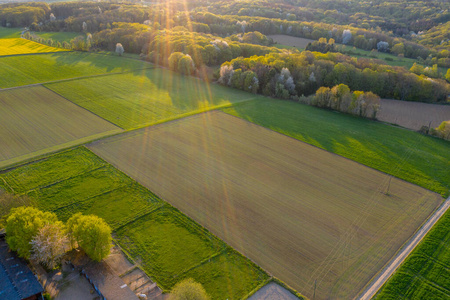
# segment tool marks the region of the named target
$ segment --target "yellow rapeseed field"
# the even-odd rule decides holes
[[[0,56],[13,55],[27,54],[38,53],[58,52],[65,51],[69,51],[66,49],[52,47],[31,41],[25,39],[17,38],[10,38],[8,39],[2,39],[0,45]]]

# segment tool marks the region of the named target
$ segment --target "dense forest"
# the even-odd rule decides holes
[[[413,101],[434,102],[446,102],[450,93],[450,71],[445,72],[450,66],[450,3],[446,1],[369,1],[285,0],[274,2],[269,0],[233,1],[196,0],[187,2],[175,1],[146,4],[139,3],[99,2],[14,3],[2,5],[0,12],[0,25],[7,27],[25,27],[29,29],[23,37],[54,46],[86,51],[108,50],[113,52],[119,42],[126,53],[139,54],[142,58],[186,74],[204,75],[209,72],[209,78],[233,87],[274,97],[297,100],[301,97],[315,94],[321,87],[333,87],[342,83],[354,91],[371,92],[382,97]],[[342,53],[340,44],[374,52],[385,52],[397,57],[413,58],[416,62],[411,69],[389,65],[387,61],[369,58],[353,57]],[[270,37],[273,33],[315,40],[305,49],[281,49]],[[41,39],[38,34],[42,31],[58,31],[79,32],[80,36],[67,43]]]

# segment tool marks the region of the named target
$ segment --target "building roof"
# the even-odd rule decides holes
[[[9,249],[5,241],[0,239],[0,299],[19,300],[44,292],[43,288],[35,276],[25,263],[25,261],[15,256]]]

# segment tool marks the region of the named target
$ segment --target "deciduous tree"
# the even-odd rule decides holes
[[[19,256],[29,258],[31,254],[31,250],[32,246],[30,242],[39,231],[39,230],[47,225],[57,223],[57,218],[56,214],[49,212],[44,212],[32,207],[20,207],[16,208],[13,208],[7,220],[6,227],[6,240],[10,248],[18,253]]]
[[[68,245],[68,239],[65,233],[64,228],[64,224],[59,221],[52,224],[49,224],[41,228],[31,241],[31,247],[32,253],[31,258],[35,259],[39,262],[44,264],[51,269],[55,268],[58,264]]]
[[[120,57],[124,52],[124,48],[121,43],[117,43],[116,45],[116,49],[115,51]]]
[[[18,196],[11,193],[9,193],[0,190],[0,228],[4,227],[9,213],[10,213],[11,209],[22,206],[36,206],[36,200],[26,195],[22,195]]]
[[[82,215],[81,213],[77,213],[70,218],[66,224],[71,244],[74,246],[76,242],[86,253],[92,260],[100,261],[104,258],[109,255],[112,241],[110,226],[102,219],[94,215]]]
[[[193,279],[189,278],[180,282],[174,286],[169,297],[169,300],[209,300],[210,298],[201,284],[196,282]]]

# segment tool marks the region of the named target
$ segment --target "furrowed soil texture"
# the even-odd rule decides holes
[[[65,79],[104,74],[108,73],[127,72],[131,71],[138,72],[137,70],[147,68],[152,68],[151,64],[141,61],[116,56],[100,54],[76,52],[59,52],[51,54],[28,55],[22,56],[12,56],[0,57],[0,88],[6,88],[46,82]]]
[[[345,157],[438,193],[447,198],[450,192],[450,142],[403,129],[369,120],[288,101],[283,101],[265,98],[254,101],[250,101],[222,110],[228,113],[318,147]]]
[[[0,91],[0,168],[30,157],[39,155],[103,136],[121,131],[121,129],[41,86]]]
[[[17,38],[10,38],[8,39],[1,39],[0,48],[0,56],[11,55],[30,54],[35,53],[39,53],[56,52],[69,51],[66,49],[57,48],[30,41],[25,39]]]
[[[377,119],[381,121],[399,125],[413,130],[420,130],[422,126],[430,126],[434,128],[438,127],[443,121],[450,121],[450,105],[444,105],[414,102],[389,99],[382,99],[380,111],[377,114]]]
[[[161,68],[157,68],[137,73],[131,73],[69,81],[45,85],[46,86],[75,103],[89,110],[122,128],[129,129],[140,127],[204,111],[242,101],[255,98],[255,95],[217,85],[209,85],[203,81],[192,77],[183,76]]]
[[[449,229],[450,225],[450,214],[448,211],[439,221],[396,272],[373,299],[381,300],[408,299],[416,299],[439,300],[450,299],[450,233]]]
[[[313,294],[314,281],[317,280],[316,299],[338,298],[347,299],[354,297],[432,212],[443,199],[438,195],[359,164],[259,126],[219,112],[198,115],[132,132],[92,143],[89,148],[201,224],[269,272],[310,298]],[[389,195],[384,194],[389,186]]]

